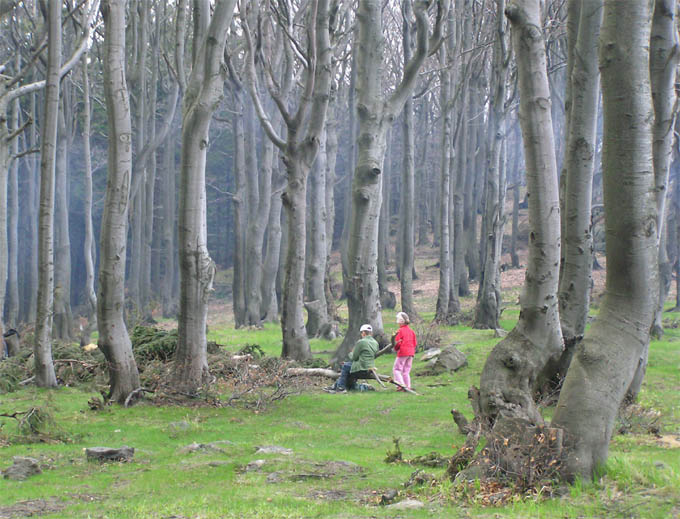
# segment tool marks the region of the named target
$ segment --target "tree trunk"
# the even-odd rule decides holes
[[[400,249],[401,253],[399,257],[401,289],[401,310],[409,315],[412,321],[416,316],[413,298],[413,279],[415,234],[414,230],[415,214],[415,164],[414,119],[412,98],[409,94],[403,109],[403,149],[402,182],[400,212]],[[411,27],[411,7],[409,2],[404,2],[402,6],[404,67],[406,67],[412,56],[411,39],[410,35]]]
[[[541,30],[539,0],[531,0],[522,2],[511,1],[505,11],[512,27],[512,39],[517,58],[520,99],[519,115],[522,129],[527,167],[527,187],[530,194],[529,213],[530,232],[528,265],[520,303],[521,310],[518,323],[505,339],[496,345],[487,359],[481,375],[480,408],[483,415],[492,419],[502,416],[523,418],[535,423],[541,423],[542,419],[533,399],[533,392],[542,382],[542,372],[547,362],[561,354],[563,346],[559,323],[557,292],[559,267],[560,233],[558,187],[547,74],[545,46]]]
[[[450,208],[449,204],[451,197],[450,193],[451,177],[450,161],[451,155],[451,111],[446,109],[441,118],[442,125],[440,154],[441,152],[440,171],[439,207],[440,234],[439,239],[439,280],[438,295],[436,307],[435,321],[442,323],[447,323],[449,304],[449,295],[451,291],[451,268],[452,256],[450,248],[449,223]],[[439,51],[439,60],[441,65],[440,78],[441,106],[445,106],[449,102],[450,92],[450,80],[451,74],[446,64],[450,61],[447,57],[447,46],[442,45]]]
[[[177,204],[175,190],[176,179],[175,140],[174,132],[170,132],[166,138],[164,154],[164,165],[161,180],[163,202],[162,207],[161,272],[161,298],[164,317],[176,317],[177,311],[177,294],[174,289],[177,269],[176,240],[175,230],[176,226],[176,210]]]
[[[232,128],[234,139],[234,153],[233,164],[235,191],[232,201],[234,228],[234,249],[232,295],[234,313],[235,327],[239,328],[246,325],[246,309],[245,280],[246,276],[245,253],[246,240],[245,231],[247,206],[246,201],[246,186],[245,137],[243,119],[243,101],[241,93],[237,91],[234,95],[236,110],[232,117]]]
[[[377,267],[377,278],[380,303],[383,308],[395,308],[396,304],[396,295],[389,289],[387,275],[387,267],[389,262],[390,250],[391,215],[390,214],[390,187],[392,175],[392,161],[388,159],[385,164],[381,189],[383,200],[380,209],[380,215],[378,225],[378,244]],[[392,140],[392,133],[389,129],[386,138],[386,145],[387,147],[386,156],[391,158]],[[396,253],[399,258],[399,240],[402,233],[398,231]],[[397,260],[397,274],[399,275],[400,264]]]
[[[86,275],[85,290],[87,309],[87,329],[83,331],[83,338],[86,343],[90,342],[91,333],[96,327],[97,301],[94,282],[95,278],[96,249],[95,247],[92,215],[93,197],[92,167],[91,160],[90,138],[91,128],[91,115],[90,92],[88,72],[88,62],[89,56],[86,52],[82,61],[83,95],[82,122],[83,152],[84,158],[83,198],[84,225],[85,233],[83,250]]]
[[[506,24],[504,16],[505,0],[496,0],[496,38],[494,44],[493,84],[492,109],[489,114],[489,126],[493,136],[486,179],[486,192],[484,204],[484,230],[482,234],[483,249],[484,253],[473,327],[498,329],[501,310],[501,285],[500,266],[505,218],[504,212],[506,188],[505,146],[506,140],[506,99],[508,68],[506,33]]]
[[[175,383],[182,391],[193,394],[200,388],[208,374],[206,330],[207,304],[215,273],[215,265],[207,250],[205,171],[207,150],[209,143],[209,126],[214,111],[221,102],[225,73],[222,63],[228,29],[232,21],[236,0],[223,0],[215,5],[212,18],[206,31],[194,34],[195,60],[183,102],[182,141],[180,178],[179,229],[180,299],[177,352],[175,358],[174,375]],[[209,10],[209,1],[195,2],[195,11]]]
[[[652,112],[649,72],[650,2],[623,3],[613,0],[605,0],[600,49],[604,115],[603,177],[607,251],[606,291],[598,318],[588,331],[573,358],[563,386],[553,420],[553,426],[563,428],[572,445],[564,470],[566,477],[594,477],[598,468],[605,463],[618,409],[648,344],[655,303],[657,256],[657,214],[652,166]]]
[[[672,269],[667,256],[664,239],[665,227],[666,198],[668,193],[669,175],[672,156],[671,150],[676,114],[676,93],[674,87],[678,62],[680,57],[675,12],[677,7],[675,1],[667,0],[656,0],[654,6],[650,52],[650,77],[655,118],[653,129],[653,155],[655,178],[656,201],[658,217],[659,269],[659,279],[658,300],[651,334],[656,337],[663,336],[662,316],[664,304],[670,288]],[[642,376],[638,377],[641,383]]]
[[[342,343],[333,355],[332,363],[337,364],[344,360],[358,338],[360,326],[365,323],[371,323],[375,335],[382,335],[383,327],[376,273],[378,220],[381,201],[381,185],[387,130],[410,96],[415,86],[417,74],[427,55],[429,46],[428,35],[429,24],[425,4],[416,4],[415,9],[417,32],[417,51],[404,69],[402,81],[387,100],[383,100],[382,83],[382,23],[381,2],[374,0],[359,0],[359,32],[356,55],[359,128],[357,163],[352,186],[352,204],[348,252],[349,264],[345,284],[348,294],[349,328]],[[446,19],[447,2],[445,7],[440,4],[434,34],[439,37],[442,19]]]
[[[48,25],[48,57],[41,145],[41,167],[38,254],[39,278],[37,304],[37,313],[34,348],[36,385],[40,387],[57,387],[57,382],[52,357],[52,318],[54,294],[54,265],[53,261],[54,233],[53,229],[55,185],[55,171],[59,101],[61,54],[61,2],[51,2],[49,6]],[[6,208],[6,178],[0,181],[0,205]],[[4,286],[6,277],[4,271],[0,277],[0,295],[0,308],[4,307]],[[0,258],[0,269],[4,270],[6,263],[5,258]],[[0,222],[3,235],[6,231],[6,222]],[[3,166],[2,175],[7,170]]]
[[[69,232],[67,181],[68,164],[69,132],[66,123],[66,118],[71,118],[71,114],[66,115],[67,105],[67,92],[68,84],[64,82],[66,88],[62,90],[63,108],[59,114],[57,149],[55,169],[55,205],[54,226],[55,230],[54,265],[54,298],[53,337],[67,341],[71,340],[73,325],[73,320],[70,301],[71,291],[71,248]]]
[[[15,157],[9,172],[9,204],[8,251],[7,306],[6,311],[7,323],[10,328],[16,327],[18,323],[20,301],[19,296],[18,268],[19,252],[18,224],[19,216],[19,189],[18,185],[19,159]],[[13,103],[12,118],[12,127],[15,129],[19,128],[19,118],[20,104],[18,99]],[[12,154],[16,157],[19,150],[17,137],[12,143]]]
[[[279,318],[279,310],[276,286],[277,276],[279,272],[280,258],[282,247],[282,227],[281,222],[282,202],[281,193],[283,189],[282,182],[277,166],[276,168],[277,172],[273,179],[273,187],[273,192],[270,206],[269,219],[267,227],[267,250],[264,265],[264,269],[262,283],[262,308],[265,313],[264,322],[277,322]]]
[[[308,212],[309,220],[309,251],[305,275],[307,283],[306,297],[307,301],[305,305],[308,313],[306,328],[308,336],[316,337],[329,321],[324,283],[326,273],[327,247],[327,238],[326,231],[327,227],[326,190],[327,157],[326,152],[327,138],[325,128],[320,137],[319,150],[310,180],[310,207]]]
[[[104,84],[108,117],[108,164],[106,196],[102,218],[100,253],[99,289],[97,300],[97,319],[99,331],[98,345],[107,359],[110,378],[110,399],[123,404],[129,395],[140,386],[139,376],[124,318],[126,245],[130,182],[132,166],[132,136],[129,98],[125,76],[125,0],[107,0],[102,3],[101,10],[105,25],[104,56]]]

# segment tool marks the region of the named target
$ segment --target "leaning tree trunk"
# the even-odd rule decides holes
[[[588,331],[573,358],[563,386],[553,420],[553,426],[564,428],[571,447],[564,470],[567,477],[594,477],[598,468],[605,463],[617,413],[642,356],[648,347],[650,326],[653,318],[657,277],[657,213],[652,165],[652,129],[653,113],[649,80],[650,2],[621,3],[616,0],[605,0],[604,17],[600,42],[600,69],[602,77],[604,116],[603,180],[606,223],[607,260],[606,291],[598,318]]]
[[[506,99],[508,67],[506,32],[506,23],[504,18],[505,0],[496,0],[496,39],[494,43],[493,83],[494,91],[492,109],[489,115],[492,140],[486,179],[486,193],[484,203],[484,231],[481,238],[484,244],[482,269],[477,298],[473,327],[498,329],[501,310],[501,285],[500,266],[505,218],[504,212],[506,189],[506,172],[504,147],[506,142]]]
[[[680,55],[675,14],[677,2],[669,0],[655,0],[650,47],[650,77],[655,118],[653,129],[653,154],[658,218],[659,262],[659,286],[657,307],[652,328],[652,335],[659,337],[663,336],[662,316],[664,304],[670,288],[672,275],[672,267],[669,262],[662,236],[665,232],[666,197],[668,192],[669,176],[672,155],[671,148],[674,135],[673,131],[676,115],[676,95],[674,87],[678,62]]]
[[[527,170],[527,187],[530,194],[529,217],[530,233],[528,262],[525,281],[520,299],[520,316],[517,324],[507,337],[497,344],[489,356],[482,371],[480,386],[480,409],[483,415],[492,419],[502,416],[523,418],[535,423],[541,423],[542,419],[533,399],[533,392],[542,380],[541,374],[548,361],[560,355],[562,350],[562,339],[559,324],[557,293],[560,253],[560,232],[557,176],[550,107],[550,98],[547,74],[545,45],[541,29],[539,0],[511,1],[505,11],[512,27],[512,40],[517,59],[520,99],[519,113],[523,136]]]
[[[100,6],[105,25],[104,56],[104,82],[108,119],[108,160],[107,187],[101,226],[99,288],[97,300],[98,345],[107,359],[110,379],[110,399],[123,404],[130,394],[140,387],[139,376],[124,318],[126,243],[130,184],[132,165],[132,136],[129,98],[125,76],[125,0],[107,0]]]
[[[222,62],[229,27],[232,21],[236,0],[223,0],[215,5],[212,19],[207,30],[194,36],[195,60],[183,102],[182,138],[181,156],[179,221],[180,301],[178,331],[178,344],[175,358],[174,377],[176,386],[187,393],[195,393],[203,383],[208,374],[206,328],[208,298],[213,284],[215,265],[207,250],[205,171],[210,123],[213,113],[221,101],[225,74]],[[208,0],[195,4],[197,11],[209,12]]]
[[[576,343],[583,337],[589,310],[592,279],[593,247],[592,239],[591,206],[599,90],[599,75],[597,59],[597,45],[602,17],[602,0],[595,0],[582,3],[579,13],[573,54],[579,57],[573,59],[569,81],[570,100],[568,108],[567,135],[564,179],[563,216],[562,228],[565,232],[562,254],[563,259],[559,288],[560,318],[566,349],[555,367],[555,375],[562,377],[566,374]]]
[[[36,385],[43,387],[56,387],[57,383],[52,356],[52,323],[54,279],[53,249],[54,243],[53,219],[54,215],[55,167],[56,158],[59,97],[61,55],[61,2],[51,2],[49,6],[48,27],[48,59],[45,92],[45,108],[43,114],[41,152],[41,168],[38,255],[39,276],[36,326],[34,348]],[[0,203],[6,207],[6,179],[2,180],[0,188],[3,192]],[[0,303],[4,303],[4,285],[5,275],[0,276],[2,297]],[[4,257],[0,268],[5,269]],[[6,224],[1,227],[4,234],[6,228]]]

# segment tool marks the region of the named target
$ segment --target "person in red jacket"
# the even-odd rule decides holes
[[[397,353],[397,358],[395,361],[393,369],[393,377],[396,382],[409,389],[411,388],[410,378],[409,374],[412,366],[412,361],[416,351],[417,341],[415,333],[409,326],[410,321],[408,315],[403,312],[398,312],[396,318],[397,323],[400,327],[394,338],[394,348]],[[404,391],[399,386],[397,390]]]

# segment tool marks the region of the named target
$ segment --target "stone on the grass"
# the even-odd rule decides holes
[[[40,468],[38,460],[29,457],[13,456],[13,465],[2,471],[2,474],[5,479],[20,480],[24,480],[31,476],[39,474],[43,471]]]
[[[233,442],[226,440],[212,442],[207,444],[194,442],[182,448],[179,452],[183,454],[192,453],[200,451],[212,451],[225,452],[222,446],[229,445],[233,445]]]
[[[172,422],[168,424],[168,428],[169,432],[175,434],[180,432],[184,432],[190,429],[191,425],[185,421],[180,421],[178,422]]]
[[[266,461],[262,459],[252,461],[246,465],[245,470],[247,472],[259,471],[262,467],[263,466],[265,465]]]
[[[421,355],[420,361],[424,362],[429,360],[440,355],[442,350],[439,348],[434,348],[432,349],[426,350],[422,356]]]
[[[135,449],[128,446],[124,446],[119,448],[101,447],[94,447],[85,449],[88,461],[98,461],[102,462],[113,461],[131,461],[134,455]]]
[[[427,362],[427,370],[439,373],[456,371],[468,365],[466,356],[454,346],[449,346],[442,349],[439,355]]]
[[[509,333],[505,330],[500,328],[498,328],[494,330],[494,337],[497,338],[503,338],[507,336],[508,334]]]
[[[393,509],[398,510],[414,510],[423,508],[425,506],[423,502],[417,500],[411,499],[405,499],[405,500],[386,506],[385,508]]]
[[[277,483],[281,483],[284,479],[284,473],[279,471],[280,472],[273,472],[268,475],[266,479],[266,482],[272,484]]]
[[[261,454],[278,454],[291,455],[293,454],[293,450],[284,447],[278,446],[258,446],[256,452],[256,453]]]

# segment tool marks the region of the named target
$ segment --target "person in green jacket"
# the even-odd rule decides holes
[[[361,338],[357,342],[354,348],[350,353],[349,360],[343,364],[340,376],[336,382],[331,386],[323,389],[326,391],[335,393],[344,392],[355,387],[358,379],[373,378],[370,369],[375,366],[375,356],[379,349],[378,343],[372,336],[372,326],[369,324],[363,324],[360,329]]]

